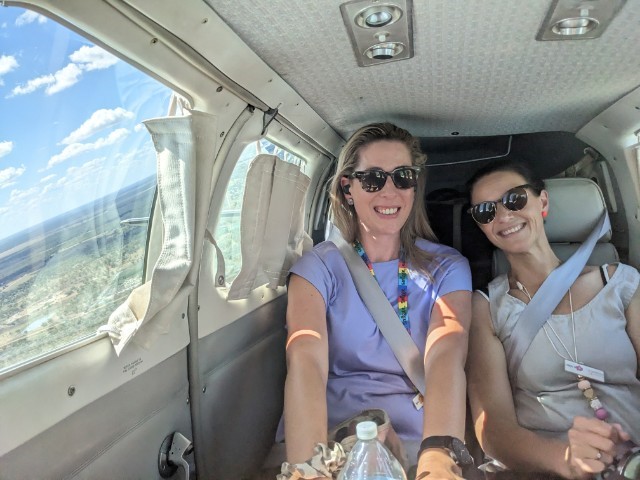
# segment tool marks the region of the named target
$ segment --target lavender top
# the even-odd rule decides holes
[[[386,410],[397,433],[404,441],[420,441],[422,437],[423,410],[417,411],[412,403],[413,387],[366,307],[361,300],[344,259],[336,246],[330,240],[319,244],[311,251],[304,254],[290,270],[310,282],[321,294],[326,304],[329,347],[329,368],[327,389],[328,429],[365,409],[380,408]],[[471,289],[471,276],[468,261],[455,249],[418,238],[416,246],[436,256],[428,268],[434,278],[433,283],[409,264],[408,287],[408,313],[412,338],[423,355],[431,311],[438,298],[455,291]],[[398,259],[390,261],[373,263],[375,276],[392,305],[397,312],[398,288]],[[284,434],[283,423],[281,419],[276,439],[281,442]]]

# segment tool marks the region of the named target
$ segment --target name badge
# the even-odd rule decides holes
[[[419,410],[423,408],[423,398],[422,394],[418,393],[413,397],[412,401],[416,410]]]
[[[605,382],[605,376],[603,371],[589,366],[571,361],[565,359],[565,371],[571,373],[582,376],[589,379],[601,382]]]

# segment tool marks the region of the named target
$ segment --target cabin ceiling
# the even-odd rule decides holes
[[[607,107],[640,85],[640,1],[628,0],[600,38],[592,40],[558,41],[536,41],[535,37],[553,1],[467,0],[413,0],[414,58],[368,67],[358,67],[340,11],[340,2],[333,0],[294,1],[205,0],[230,27],[274,70],[309,103],[314,110],[345,138],[361,125],[374,121],[388,120],[409,129],[413,134],[423,137],[444,137],[458,131],[460,136],[481,136],[550,131],[576,132]]]

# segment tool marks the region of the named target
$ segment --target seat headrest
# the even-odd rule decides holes
[[[550,243],[573,242],[583,242],[595,226],[601,215],[606,210],[606,206],[603,195],[598,185],[592,179],[572,177],[570,178],[553,178],[544,181],[549,195],[549,211],[545,224],[545,232]],[[611,238],[611,231],[598,240],[600,242],[608,242]]]

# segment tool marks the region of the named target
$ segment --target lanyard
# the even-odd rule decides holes
[[[408,300],[407,285],[408,269],[404,253],[402,250],[398,263],[398,309],[397,314],[406,330],[410,333],[410,326],[408,318]],[[377,279],[371,262],[367,256],[361,243],[357,240],[352,245],[365,263],[373,277]]]

